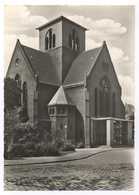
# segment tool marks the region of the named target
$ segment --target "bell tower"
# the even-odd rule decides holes
[[[62,84],[66,76],[72,62],[81,52],[85,50],[85,34],[86,28],[85,28],[78,24],[62,16],[61,16],[51,21],[44,25],[37,28],[38,31],[39,29],[39,49],[44,52],[48,52],[49,54],[52,58],[53,66],[54,64],[59,80],[59,84]]]

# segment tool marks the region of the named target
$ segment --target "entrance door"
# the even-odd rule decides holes
[[[106,145],[106,120],[98,120],[94,121],[95,126],[94,124],[95,138],[95,145]]]

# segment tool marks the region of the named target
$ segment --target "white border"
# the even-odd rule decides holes
[[[0,116],[0,193],[3,194],[16,194],[20,193],[24,194],[28,193],[31,194],[35,194],[46,193],[44,194],[56,193],[77,194],[84,195],[84,193],[91,194],[93,193],[98,194],[102,193],[105,194],[120,194],[124,195],[131,194],[139,194],[139,139],[138,141],[139,135],[138,129],[139,123],[139,112],[138,114],[139,106],[139,83],[139,63],[138,65],[139,59],[139,46],[138,48],[139,40],[139,1],[137,0],[77,0],[57,0],[59,1],[53,0],[22,0],[24,1],[18,0],[0,0],[0,46],[1,44],[0,61],[1,68],[0,71],[0,103],[1,101],[0,108],[1,109]],[[135,35],[135,102],[136,114],[135,112],[136,120],[135,124],[136,134],[136,147],[135,151],[136,155],[135,159],[136,163],[136,173],[135,171],[136,179],[136,190],[132,192],[128,191],[120,191],[122,192],[116,191],[76,191],[68,192],[64,191],[64,192],[61,191],[57,192],[53,191],[49,192],[45,191],[32,191],[34,192],[28,191],[24,192],[24,191],[15,192],[9,191],[10,192],[3,191],[3,133],[2,129],[3,125],[3,83],[4,73],[3,69],[4,57],[4,50],[3,48],[4,44],[3,39],[4,41],[3,34],[4,36],[3,30],[4,32],[4,25],[3,18],[4,20],[4,15],[3,8],[4,10],[4,5],[20,5],[18,4],[23,5],[120,5],[135,5],[136,7],[136,21],[135,30],[136,28]]]

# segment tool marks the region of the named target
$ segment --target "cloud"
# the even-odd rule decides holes
[[[102,19],[96,20],[92,20],[91,18],[78,15],[74,15],[72,16],[66,16],[70,19],[86,27],[89,31],[87,31],[87,37],[93,39],[98,42],[98,41],[109,40],[114,40],[118,37],[126,33],[127,31],[126,27],[124,26],[120,23],[113,20],[109,18]]]
[[[30,14],[30,12],[27,7],[23,6],[5,6],[5,29],[6,33],[13,34],[24,34],[32,36],[35,36],[35,28],[47,22],[48,21],[45,17],[41,16],[34,16]]]

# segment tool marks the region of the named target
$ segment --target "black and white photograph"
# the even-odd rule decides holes
[[[102,191],[106,190],[113,191],[134,191],[135,189],[135,117],[135,49],[135,5],[79,5],[25,5],[27,4],[18,5],[6,4],[4,8],[4,75],[3,79],[4,93],[4,130],[3,134],[4,142],[4,163],[3,167],[4,171],[4,191]]]

